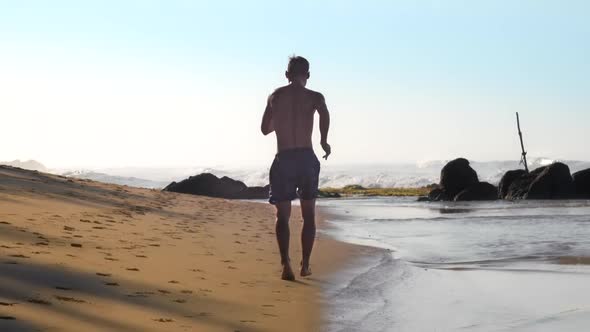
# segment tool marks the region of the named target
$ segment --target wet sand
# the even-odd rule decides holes
[[[320,331],[323,309],[320,288],[347,257],[363,255],[359,248],[318,235],[312,263],[314,275],[291,282],[281,281],[279,259],[275,241],[272,206],[257,203],[233,201],[134,188],[68,178],[0,166],[0,331]],[[300,253],[298,237],[301,223],[299,213],[293,213],[291,249],[292,261],[299,262]]]

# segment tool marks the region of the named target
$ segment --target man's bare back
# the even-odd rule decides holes
[[[303,57],[291,57],[286,76],[291,84],[277,89],[269,96],[261,125],[261,130],[264,135],[275,132],[277,141],[277,153],[270,169],[270,195],[269,202],[277,207],[276,234],[281,256],[281,263],[283,267],[282,280],[294,280],[295,276],[292,270],[289,255],[289,242],[290,238],[289,223],[291,211],[291,200],[299,198],[301,202],[301,207],[304,224],[302,229],[301,240],[302,247],[301,276],[309,276],[311,272],[309,263],[315,237],[315,200],[317,196],[319,180],[320,164],[313,150],[312,137],[315,111],[319,113],[320,121],[321,145],[325,153],[324,158],[327,159],[331,152],[331,148],[327,141],[330,119],[328,110],[323,95],[305,87],[309,75],[309,63]]]
[[[323,95],[297,84],[292,84],[277,89],[268,98],[267,108],[271,113],[273,127],[276,134],[277,144],[277,150],[280,151],[297,148],[312,148],[312,136],[314,120],[314,116],[316,109],[320,112],[327,110]]]

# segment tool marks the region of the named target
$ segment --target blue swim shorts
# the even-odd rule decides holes
[[[285,201],[290,201],[296,198],[306,200],[317,199],[320,167],[320,163],[312,148],[297,148],[281,151],[276,154],[270,170],[270,197],[269,202],[272,204]]]

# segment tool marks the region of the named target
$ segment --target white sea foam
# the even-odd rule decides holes
[[[190,176],[205,172],[212,173],[220,177],[225,176],[242,181],[250,186],[263,186],[268,184],[269,165],[257,167],[232,167],[224,166],[202,167],[152,168],[129,167],[125,168],[82,169],[67,169],[53,170],[54,173],[126,185],[153,188],[161,188],[173,181],[180,181]],[[368,187],[419,187],[439,182],[441,168],[449,161],[444,160],[415,163],[381,164],[375,165],[333,165],[329,162],[322,162],[322,168],[320,174],[320,187],[333,187],[337,188],[352,184],[356,184]],[[517,161],[499,161],[479,162],[475,161],[470,163],[477,172],[481,181],[497,184],[506,171],[524,167]],[[534,158],[529,161],[529,168],[533,169],[557,161],[549,158]],[[574,161],[563,161],[570,166],[572,173],[581,169],[590,168],[590,162]]]

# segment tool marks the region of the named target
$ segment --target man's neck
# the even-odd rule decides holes
[[[306,85],[306,81],[304,80],[300,80],[296,79],[292,81],[291,81],[290,85],[292,86],[299,87],[305,87]]]

